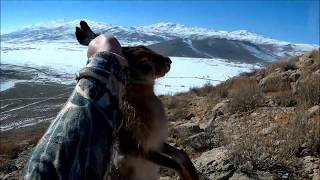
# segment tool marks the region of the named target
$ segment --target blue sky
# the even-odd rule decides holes
[[[27,25],[54,20],[62,20],[87,19],[119,25],[129,26],[146,25],[161,22],[171,22],[180,23],[192,26],[197,26],[230,31],[244,29],[277,39],[298,43],[308,43],[319,44],[319,0],[294,0],[290,1],[278,0],[265,0],[255,1],[251,0],[203,1],[122,1],[69,1],[65,2],[55,1],[5,1],[1,0],[1,33],[7,33]]]

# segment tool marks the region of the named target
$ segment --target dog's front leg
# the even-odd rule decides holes
[[[187,154],[182,150],[180,150],[166,143],[164,143],[163,148],[161,152],[152,151],[147,154],[146,157],[149,160],[161,166],[165,167],[170,168],[178,172],[179,175],[182,180],[197,180],[199,179],[197,171]]]

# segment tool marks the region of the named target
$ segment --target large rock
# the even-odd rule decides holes
[[[214,180],[222,179],[226,179],[231,178],[235,170],[234,166],[230,162],[230,157],[226,148],[224,147],[218,147],[220,148],[215,148],[209,151],[205,152],[199,157],[194,162],[195,166],[199,172],[200,173],[205,176],[209,179]]]
[[[221,103],[216,104],[214,108],[212,110],[215,116],[223,115],[227,114],[229,109],[229,105],[230,101],[228,100],[224,100],[220,102]]]
[[[292,72],[293,71],[287,71],[285,72],[275,72],[271,73],[267,76],[260,80],[259,85],[263,91],[268,92],[277,91],[285,89],[290,89],[290,80],[289,78]]]
[[[207,149],[211,149],[215,147],[219,147],[221,145],[221,141],[219,136],[211,135],[206,133],[206,132],[203,132],[196,134],[189,137],[184,141],[184,146],[194,148],[192,149],[198,150]]]
[[[172,127],[170,131],[170,137],[182,139],[185,139],[192,135],[196,134],[203,131],[199,126],[198,124],[190,122],[189,122],[182,124],[175,127]]]
[[[222,132],[222,128],[216,125],[216,120],[220,120],[224,117],[218,117],[215,119],[210,120],[204,128],[204,130],[207,134],[211,134],[213,135],[217,133],[221,133]]]
[[[189,137],[183,142],[183,145],[186,146],[190,147],[194,149],[199,150],[205,148],[209,148],[209,143],[207,141],[206,136],[207,135],[203,132],[196,134]]]
[[[210,116],[212,120],[218,116],[224,115],[228,114],[230,107],[229,109],[229,105],[230,101],[226,99],[224,100],[223,100],[215,105],[211,110],[207,111],[205,115],[206,117]]]

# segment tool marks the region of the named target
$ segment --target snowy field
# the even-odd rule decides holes
[[[45,73],[39,72],[42,77],[37,79],[37,81],[52,81],[65,84],[74,83],[74,74],[84,67],[86,62],[86,47],[80,46],[80,45],[68,42],[60,42],[56,43],[40,43],[34,44],[30,43],[18,44],[7,43],[2,45],[1,54],[1,64],[10,64],[35,68],[45,68],[49,71]],[[216,84],[240,73],[258,67],[251,64],[243,64],[229,63],[222,59],[189,58],[171,57],[172,61],[171,69],[167,75],[157,81],[155,90],[157,95],[164,94],[173,94],[186,91],[193,87],[199,87],[207,83]],[[1,91],[14,86],[15,79],[11,79],[9,80],[1,81]]]
[[[18,89],[19,94],[14,95],[14,98],[10,97],[1,97],[1,106],[0,131],[4,131],[34,125],[43,122],[52,120],[56,115],[74,87],[68,85],[76,82],[74,78],[76,73],[86,64],[86,47],[76,44],[68,42],[64,43],[60,43],[14,44],[1,44],[1,73],[3,73],[0,79],[0,91],[4,91],[16,86],[17,88],[11,91],[16,94]],[[248,64],[241,64],[229,63],[222,59],[189,58],[171,57],[172,62],[171,69],[165,76],[157,80],[155,90],[157,95],[172,95],[179,92],[187,91],[193,87],[199,87],[209,83],[216,84],[240,73],[258,67]],[[38,87],[31,92],[28,89],[32,88],[34,84]],[[57,82],[55,83],[41,83],[43,82]],[[18,84],[17,82],[27,82]],[[11,72],[15,72],[14,76]],[[28,83],[30,82],[36,82],[38,83]],[[27,92],[20,92],[26,90]]]

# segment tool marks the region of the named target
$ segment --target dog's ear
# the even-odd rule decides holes
[[[123,54],[133,54],[138,55],[138,54],[150,51],[149,49],[144,46],[140,45],[139,46],[123,47],[122,46]]]
[[[129,62],[134,61],[135,61],[137,57],[134,55],[134,51],[136,50],[136,47],[122,47],[122,52],[124,56]]]
[[[76,28],[75,34],[77,39],[79,43],[83,45],[88,46],[92,39],[93,40],[96,36],[97,38],[98,34],[94,33],[85,21],[80,21],[80,27],[81,28],[77,27]]]

